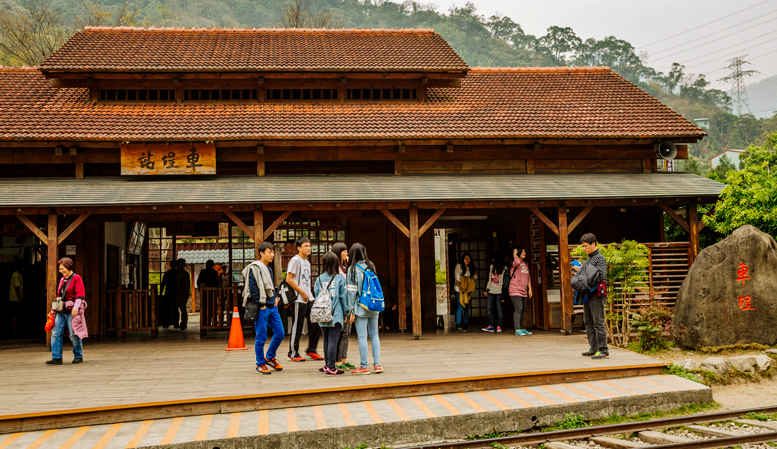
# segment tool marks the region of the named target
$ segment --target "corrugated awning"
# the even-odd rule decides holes
[[[703,177],[686,173],[652,173],[618,174],[579,174],[484,175],[470,174],[444,175],[321,175],[213,177],[182,178],[158,177],[100,177],[81,179],[37,178],[0,179],[0,206],[29,207],[160,205],[231,203],[262,203],[386,201],[564,200],[591,199],[701,197],[717,196],[726,185]]]

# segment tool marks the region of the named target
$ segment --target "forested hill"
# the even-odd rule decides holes
[[[431,28],[440,33],[470,66],[608,66],[689,119],[707,117],[713,122],[709,137],[691,149],[692,154],[703,158],[727,148],[743,148],[750,144],[762,144],[767,133],[777,129],[777,118],[757,120],[751,116],[738,117],[731,114],[731,98],[723,91],[711,89],[703,74],[688,76],[680,60],[669,73],[659,73],[648,65],[630,43],[612,36],[599,40],[577,36],[573,29],[549,25],[545,36],[527,35],[520,26],[520,17],[481,16],[472,4],[443,10],[433,3],[421,3],[410,0],[400,3],[383,0],[162,0],[61,0],[0,0],[0,63],[35,65],[47,56],[45,49],[55,48],[77,29],[87,25],[106,26],[244,27]],[[30,17],[44,17],[50,31],[46,32],[46,45],[33,45],[13,40],[20,32],[12,29],[27,26]],[[25,48],[44,48],[44,50],[30,55]]]

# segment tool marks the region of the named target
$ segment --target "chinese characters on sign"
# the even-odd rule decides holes
[[[737,270],[737,276],[736,281],[741,281],[744,288],[745,284],[745,281],[752,279],[749,275],[749,269],[746,263],[741,263]],[[740,295],[738,299],[739,308],[744,311],[755,310],[757,309],[752,305],[752,299],[750,295]]]
[[[156,143],[148,143],[144,144],[127,144],[121,146],[121,159],[122,175],[183,175],[216,174],[216,152],[214,144],[198,143],[172,143],[168,144]]]

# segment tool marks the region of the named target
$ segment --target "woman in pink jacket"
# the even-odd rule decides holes
[[[524,248],[519,246],[513,249],[512,260],[510,271],[509,295],[515,309],[514,313],[515,333],[516,336],[523,336],[533,334],[524,328],[524,313],[529,298],[532,298],[532,291],[529,265],[525,260],[526,256],[526,252]]]
[[[73,272],[75,266],[72,259],[65,257],[58,261],[59,271],[62,276],[57,291],[57,296],[62,298],[64,302],[63,310],[57,312],[53,329],[51,342],[52,358],[45,364],[52,365],[62,365],[63,335],[64,329],[67,324],[73,348],[74,357],[72,364],[83,363],[83,353],[82,338],[88,336],[83,314],[86,307],[84,282],[81,277]]]

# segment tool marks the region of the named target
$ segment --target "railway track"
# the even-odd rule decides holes
[[[746,418],[747,414],[777,414],[777,406],[741,410],[709,413],[679,417],[557,431],[530,433],[486,439],[422,445],[404,449],[443,449],[536,447],[542,444],[549,449],[579,449],[583,446],[593,448],[597,447],[620,449],[645,447],[650,449],[679,448],[720,448],[773,442],[777,442],[777,419],[769,423]],[[734,425],[707,425],[707,424],[732,421]]]

